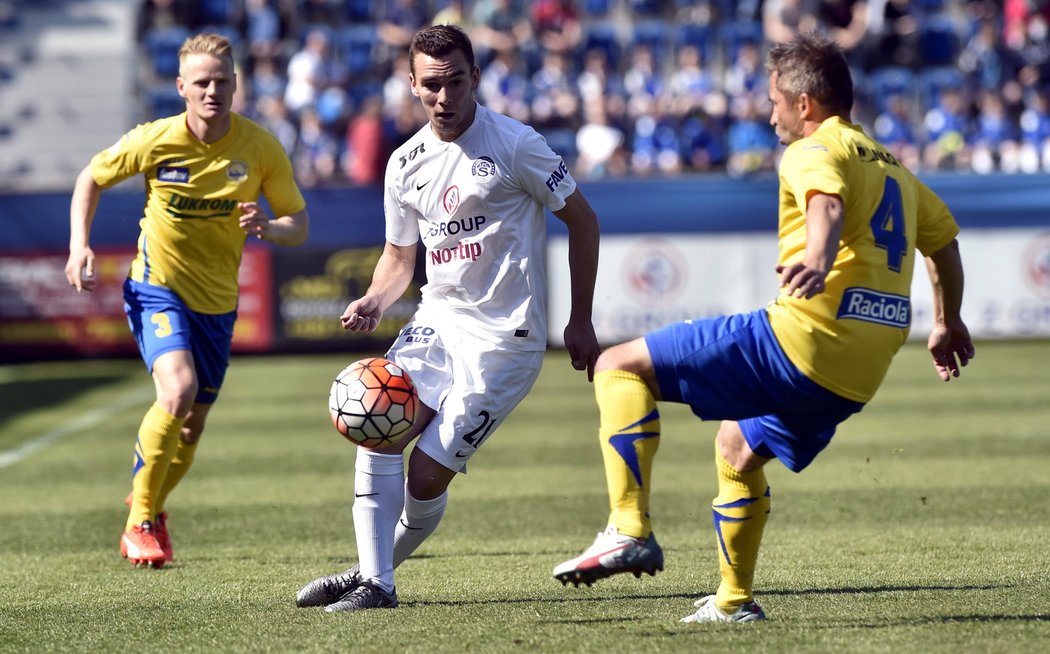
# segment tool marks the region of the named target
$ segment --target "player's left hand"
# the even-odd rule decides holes
[[[808,299],[825,290],[825,278],[827,273],[799,262],[785,266],[779,264],[775,270],[780,274],[780,286],[785,289],[788,295]]]
[[[270,223],[270,217],[254,202],[243,202],[238,204],[238,208],[242,213],[239,222],[240,227],[245,231],[248,236],[253,236],[258,239],[263,239],[267,234]]]
[[[593,381],[594,369],[596,362],[601,350],[596,337],[593,326],[590,320],[570,320],[563,332],[564,342],[574,369],[587,371],[588,381]]]

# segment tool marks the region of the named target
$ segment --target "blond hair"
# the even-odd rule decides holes
[[[231,43],[227,38],[218,34],[204,33],[187,38],[179,49],[180,73],[182,65],[188,55],[201,54],[207,54],[227,58],[233,63],[233,52]]]

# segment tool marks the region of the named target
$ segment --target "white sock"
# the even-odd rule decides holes
[[[355,465],[354,504],[352,509],[361,576],[366,579],[371,579],[389,591],[394,589],[393,547],[395,528],[404,506],[404,460],[401,454],[381,454],[359,447]]]
[[[430,500],[419,500],[413,497],[407,489],[407,483],[404,493],[404,510],[395,529],[393,554],[394,567],[398,566],[414,552],[435,530],[443,517],[447,503],[448,494],[447,490],[437,497]]]

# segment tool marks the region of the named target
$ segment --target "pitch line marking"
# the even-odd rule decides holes
[[[147,394],[139,387],[124,394],[111,403],[84,414],[78,418],[63,426],[45,433],[10,450],[0,452],[0,469],[16,464],[27,458],[36,452],[72,434],[89,429],[103,422],[121,411],[147,400]]]

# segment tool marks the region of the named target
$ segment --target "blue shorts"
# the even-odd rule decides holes
[[[124,284],[125,313],[143,359],[151,373],[156,359],[162,354],[177,350],[190,350],[196,368],[198,392],[194,402],[206,404],[214,403],[221,388],[229,361],[236,311],[217,315],[203,314],[190,310],[174,292],[165,288],[133,281],[129,277]]]
[[[702,420],[737,420],[750,447],[759,456],[777,458],[794,473],[803,470],[830,441],[838,424],[863,408],[863,404],[842,397],[820,386],[802,374],[783,352],[773,333],[765,309],[750,313],[677,323],[645,335],[663,400],[688,404]]]

